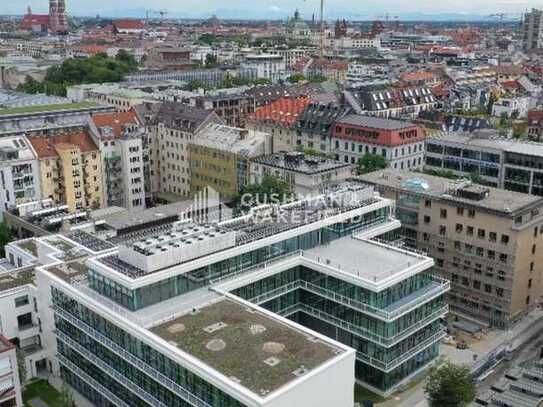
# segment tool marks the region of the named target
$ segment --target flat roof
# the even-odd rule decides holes
[[[22,107],[0,108],[0,116],[23,114],[34,113],[68,110],[72,110],[88,108],[99,107],[96,103],[88,102],[82,102],[78,103],[63,103],[57,104],[35,105],[26,106]]]
[[[56,276],[69,283],[81,279],[85,278],[87,274],[87,268],[85,262],[87,257],[85,256],[76,260],[67,263],[63,263],[49,267],[47,270]]]
[[[350,114],[342,118],[337,121],[337,124],[344,124],[357,126],[370,128],[382,130],[398,130],[415,127],[417,126],[411,122],[392,119],[387,119],[371,116],[367,116],[359,114]]]
[[[385,169],[360,176],[361,180],[373,184],[420,194],[439,199],[447,200],[453,202],[458,202],[480,208],[504,213],[510,215],[515,212],[539,204],[543,205],[543,199],[542,197],[501,189],[483,186],[488,192],[482,199],[478,200],[467,199],[459,196],[450,194],[454,188],[460,186],[460,183],[454,181],[446,178],[424,174],[424,173]],[[469,188],[469,184],[465,185]]]
[[[224,299],[152,328],[152,332],[173,345],[197,358],[207,365],[256,394],[263,397],[336,357],[342,350],[313,337],[262,312],[245,306],[230,299]]]
[[[8,290],[28,284],[33,284],[35,275],[34,268],[32,267],[28,267],[19,269],[0,274],[0,291]]]
[[[303,256],[313,260],[317,260],[321,263],[334,267],[344,272],[378,284],[403,271],[418,264],[423,264],[426,260],[424,257],[416,255],[415,253],[372,242],[354,237],[347,236],[323,245],[304,251]]]
[[[295,172],[312,175],[347,167],[354,167],[350,164],[339,161],[316,156],[306,156],[302,153],[275,153],[270,155],[260,156],[253,159],[254,162],[260,164]]]

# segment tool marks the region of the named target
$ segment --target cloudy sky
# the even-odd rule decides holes
[[[226,2],[222,0],[66,0],[69,12],[76,15],[93,15],[97,14],[106,15],[110,13],[117,15],[125,9],[127,13],[149,9],[168,9],[172,15],[201,16],[218,12],[219,16],[223,13],[241,12],[246,11],[250,17],[258,13],[270,19],[274,17],[281,18],[297,7],[308,17],[318,9],[319,0],[230,0]],[[383,0],[379,1],[343,0],[325,0],[330,13],[336,15],[342,13],[373,18],[388,11],[391,16],[413,13],[435,14],[440,13],[464,13],[482,15],[499,12],[505,12],[518,15],[527,8],[538,5],[536,1],[524,0],[463,0],[447,1],[425,0]],[[0,0],[0,14],[22,14],[29,4],[35,12],[46,12],[48,0]]]

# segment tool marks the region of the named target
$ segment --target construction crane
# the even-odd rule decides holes
[[[168,10],[163,9],[161,10],[154,10],[148,9],[150,10],[146,10],[146,16],[147,24],[149,21],[149,16],[152,15],[160,15],[160,20],[162,24],[165,18],[168,14]]]
[[[492,14],[488,15],[488,17],[493,18],[495,18],[499,20],[499,24],[502,25],[504,18],[508,18],[510,20],[519,20],[519,17],[513,16],[507,13],[494,13],[496,14]]]

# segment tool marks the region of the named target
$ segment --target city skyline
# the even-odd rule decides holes
[[[71,0],[67,5],[68,9],[72,15],[99,15],[116,17],[124,14],[130,17],[144,17],[146,9],[167,9],[172,17],[203,18],[215,14],[223,18],[247,18],[280,19],[290,15],[294,9],[298,8],[309,19],[311,14],[318,11],[319,0],[312,0],[292,2],[287,0],[277,0],[256,4],[247,0],[236,0],[226,9],[223,3],[217,0],[207,0],[203,2],[194,0],[187,0],[182,7],[175,0],[159,0],[152,2],[148,0],[135,0],[128,3],[118,1],[114,3],[103,0],[97,0],[91,4],[82,0]],[[400,0],[387,0],[377,5],[363,5],[352,0],[335,0],[333,10],[328,3],[327,17],[334,18],[343,15],[348,18],[371,19],[383,17],[385,13],[407,19],[414,19],[426,17],[430,19],[434,16],[441,19],[449,17],[456,19],[461,18],[464,14],[467,18],[475,16],[485,17],[489,14],[498,12],[508,13],[510,18],[518,16],[527,9],[537,6],[535,2],[528,0],[513,0],[497,2],[486,0],[475,2],[464,0],[452,3],[433,2],[426,0],[421,0],[407,4]],[[6,0],[0,7],[0,14],[23,14],[27,6],[31,6],[37,13],[47,10],[47,1],[35,0],[24,2],[17,0]]]

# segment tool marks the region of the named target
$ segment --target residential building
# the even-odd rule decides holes
[[[420,112],[434,109],[437,105],[437,101],[431,89],[427,87],[408,87],[404,88],[387,88],[371,90],[362,89],[358,91],[352,92],[359,107],[353,105],[353,108],[367,114],[385,118],[416,118]]]
[[[152,100],[151,95],[141,90],[124,87],[117,83],[109,84],[85,84],[69,86],[67,89],[67,97],[74,102],[90,101],[110,106],[118,110],[127,111],[139,105]]]
[[[134,110],[124,112],[117,112],[92,115],[90,123],[91,134],[100,151],[102,158],[102,181],[106,206],[119,206],[124,207],[131,211],[145,210],[146,199],[145,182],[145,174],[150,172],[150,161],[144,149],[145,129]]]
[[[265,176],[273,176],[284,180],[289,186],[291,191],[299,196],[317,195],[325,186],[347,180],[353,176],[354,166],[343,162],[316,156],[307,156],[300,152],[281,152],[254,158],[251,163],[250,170],[251,183],[261,183]]]
[[[352,112],[351,108],[347,106],[334,103],[325,104],[321,103],[309,103],[299,116],[295,124],[296,134],[296,149],[312,149],[321,153],[330,154],[334,152],[331,140],[334,125],[337,120]]]
[[[254,70],[257,78],[262,78],[267,79],[274,83],[286,78],[286,64],[283,56],[276,54],[253,54],[245,56],[245,61],[241,64],[241,69]]]
[[[543,39],[542,10],[532,8],[531,12],[524,13],[524,19],[522,25],[523,42],[523,46],[525,51],[531,51],[537,49],[543,48]]]
[[[66,204],[71,212],[81,209],[99,208],[104,206],[101,154],[98,147],[95,143],[87,130],[82,131],[33,136],[28,139],[37,157],[39,169],[41,197],[51,197],[58,204]]]
[[[541,141],[541,136],[543,136],[543,110],[533,110],[528,112],[528,123],[527,134],[530,139],[537,141]]]
[[[427,252],[435,261],[435,273],[451,282],[451,292],[447,297],[451,312],[460,318],[486,326],[506,328],[536,307],[540,301],[543,287],[541,278],[542,254],[538,247],[543,243],[543,199],[535,196],[477,185],[467,181],[456,182],[445,178],[431,176],[419,173],[409,173],[390,170],[383,170],[361,176],[363,180],[372,184],[386,197],[396,200],[397,209],[396,214],[403,226],[402,236],[407,244]]]
[[[161,70],[178,70],[187,69],[193,67],[193,63],[191,60],[191,49],[182,47],[154,47],[149,50],[147,59],[145,63],[146,67],[150,69]]]
[[[493,130],[481,130],[470,134],[434,133],[426,140],[425,169],[450,171],[459,176],[468,177],[475,174],[483,184],[518,192],[543,196],[543,144],[521,140],[508,139],[501,137]]]
[[[245,186],[249,184],[250,170],[250,160],[255,157],[270,153],[271,149],[271,136],[266,133],[250,131],[243,129],[212,123],[201,129],[191,141],[189,146],[190,158],[190,191],[194,195],[210,186],[221,198],[228,199],[234,198],[241,190]]]
[[[251,132],[263,132],[271,135],[271,152],[275,153],[287,151],[293,151],[296,147],[296,134],[295,124],[299,116],[311,101],[308,97],[285,97],[267,105],[257,108],[255,112],[248,117],[246,127]]]
[[[505,116],[509,118],[513,118],[524,119],[526,118],[532,102],[530,97],[526,96],[519,96],[517,97],[502,97],[492,105],[492,116],[499,117]]]
[[[354,381],[386,396],[431,364],[438,355],[439,341],[445,334],[440,321],[448,311],[442,297],[450,285],[428,272],[434,262],[428,257],[372,239],[400,225],[392,216],[393,201],[378,197],[369,186],[356,182],[333,187],[322,195],[286,204],[257,208],[242,217],[210,225],[194,223],[189,219],[152,230],[150,221],[148,228],[118,237],[114,249],[109,242],[81,234],[66,237],[96,253],[86,260],[88,269],[61,262],[37,267],[38,306],[52,371],[95,404],[113,403],[123,406],[151,403],[214,406],[220,405],[284,407],[311,402],[312,407],[352,407]]]
[[[336,159],[347,163],[356,164],[366,154],[380,155],[384,157],[389,166],[396,169],[421,169],[424,163],[424,129],[410,122],[354,114],[350,114],[336,120],[332,133],[332,149]]]
[[[151,166],[150,179],[151,189],[160,200],[168,202],[181,200],[190,197],[191,189],[191,174],[189,145],[201,130],[211,123],[224,124],[217,114],[212,111],[175,103],[164,103],[154,111],[141,109],[140,118],[143,113],[150,144],[150,160]]]
[[[21,386],[19,377],[16,351],[16,347],[4,337],[0,335],[0,370],[1,374],[0,381],[0,389],[2,389],[2,393],[0,396],[0,405],[8,407],[23,407]]]
[[[140,20],[134,19],[124,19],[118,20],[113,22],[113,29],[115,33],[120,34],[125,34],[138,35],[143,33],[146,31],[144,22]]]
[[[0,221],[3,217],[3,212],[19,204],[39,199],[41,195],[40,190],[38,163],[35,155],[26,137],[22,136],[15,137],[4,137],[0,138]]]
[[[255,111],[254,99],[251,95],[240,93],[217,92],[213,94],[208,94],[191,98],[189,104],[200,109],[211,110],[215,112],[228,126],[237,127],[245,127],[247,117]]]

